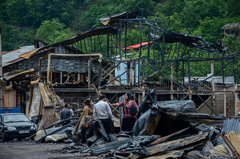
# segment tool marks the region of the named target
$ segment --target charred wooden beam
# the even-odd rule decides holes
[[[175,149],[189,145],[205,139],[208,136],[209,132],[202,132],[196,135],[193,135],[189,137],[179,139],[163,143],[157,144],[153,146],[148,147],[145,149],[141,151],[140,150],[140,155],[143,156],[150,156],[159,153],[167,152],[166,151]]]

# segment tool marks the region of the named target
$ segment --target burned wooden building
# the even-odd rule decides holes
[[[105,94],[111,102],[118,102],[119,97],[128,92],[132,93],[139,104],[152,89],[156,89],[156,100],[182,100],[189,99],[194,101],[199,111],[217,115],[222,114],[226,116],[232,116],[237,115],[237,91],[236,70],[235,66],[236,62],[236,58],[230,54],[224,46],[217,44],[208,43],[201,37],[167,31],[168,20],[162,19],[156,15],[148,11],[142,9],[136,11],[126,12],[106,17],[100,19],[104,26],[92,29],[86,32],[78,34],[73,38],[58,42],[49,45],[37,39],[34,43],[35,47],[30,50],[7,62],[3,66],[6,81],[5,98],[8,88],[13,89],[17,92],[14,97],[15,101],[17,107],[21,107],[23,112],[27,113],[33,101],[34,95],[34,89],[39,82],[46,84],[53,94],[60,97],[65,103],[70,102],[75,106],[76,110],[82,107],[82,101],[90,96],[95,101],[100,94]],[[206,72],[206,77],[198,77],[197,72],[192,72],[193,63],[200,68],[196,70]],[[11,107],[16,106],[11,103],[4,106]],[[216,76],[221,79],[216,81]]]

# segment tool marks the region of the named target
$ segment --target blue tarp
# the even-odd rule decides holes
[[[21,113],[21,108],[19,107],[15,107],[17,108],[4,108],[0,109],[0,114],[5,113]]]

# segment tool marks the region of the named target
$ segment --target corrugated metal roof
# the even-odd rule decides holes
[[[4,77],[4,79],[9,80],[20,75],[21,75],[35,71],[34,70],[34,68],[31,69],[17,73],[15,73],[15,74]]]
[[[235,31],[240,30],[240,23],[227,23],[229,24],[225,24],[221,29],[227,30],[231,30]]]
[[[35,49],[34,45],[30,45],[32,46],[25,46],[21,47],[18,49],[12,51],[6,52],[3,54],[2,59],[3,66],[6,66],[13,63],[21,60],[23,59],[25,59],[19,56],[29,53],[30,55],[29,51],[30,52],[32,53],[33,49],[34,51]]]

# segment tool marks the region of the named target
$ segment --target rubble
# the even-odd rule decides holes
[[[239,157],[240,131],[240,122],[239,118],[228,118],[216,116],[212,116],[208,114],[198,112],[194,102],[190,100],[177,101],[154,101],[154,90],[145,96],[145,97],[139,108],[139,117],[134,126],[132,131],[128,132],[116,132],[111,135],[107,135],[102,124],[98,119],[91,117],[85,118],[83,123],[80,122],[83,116],[67,119],[73,122],[63,126],[59,126],[63,121],[57,122],[46,127],[42,126],[42,130],[39,129],[35,138],[35,142],[71,142],[69,146],[64,147],[62,150],[63,153],[81,153],[88,157],[93,156],[100,158],[143,158],[147,157],[152,158],[165,158],[169,157],[178,158],[230,158]],[[52,119],[46,118],[45,122]],[[115,117],[116,122],[120,120]],[[120,126],[118,122],[117,126]]]
[[[205,156],[201,152],[207,145],[211,145],[212,150],[217,144],[221,134],[221,129],[216,127],[226,118],[222,117],[215,117],[205,114],[196,112],[195,105],[191,100],[186,100],[184,101],[168,101],[152,103],[151,107],[147,109],[142,109],[141,106],[147,105],[143,103],[140,105],[141,115],[136,122],[132,132],[121,132],[114,135],[116,141],[111,141],[109,137],[105,133],[104,128],[100,126],[102,124],[97,120],[92,118],[86,119],[85,124],[81,125],[79,130],[75,136],[68,135],[74,142],[62,151],[67,152],[72,152],[89,153],[93,156],[97,156],[103,158],[139,158],[152,156],[152,158],[156,157],[173,156],[179,157],[188,156]],[[211,154],[209,149],[207,154]],[[146,100],[142,102],[149,101]]]

